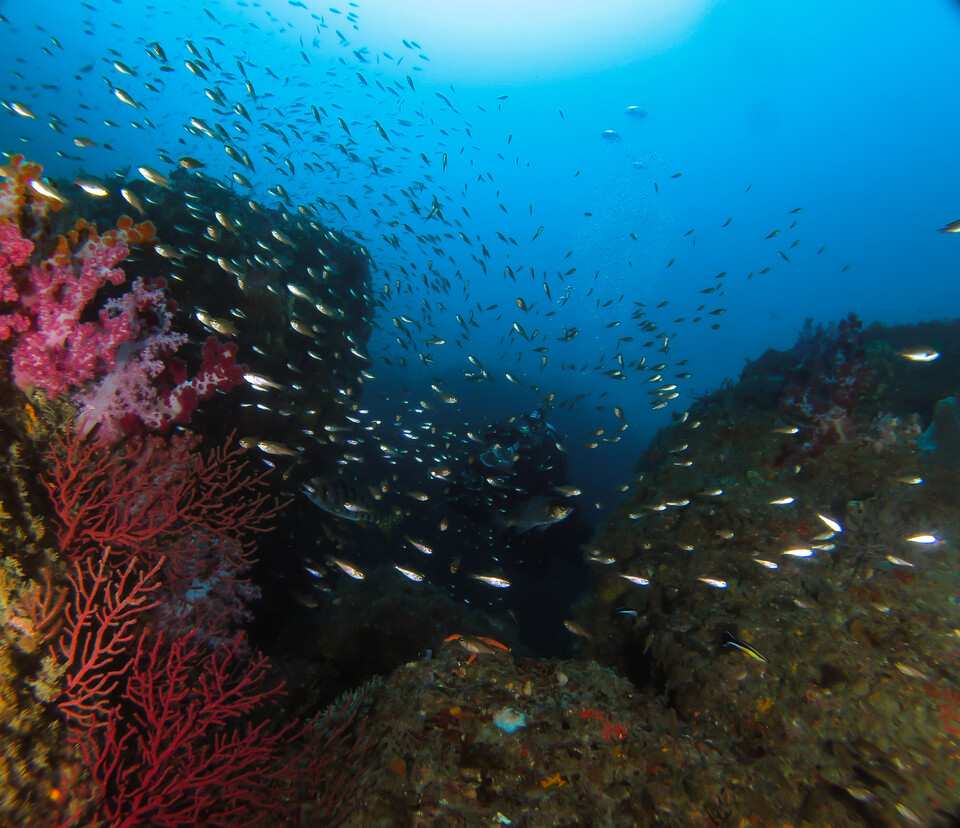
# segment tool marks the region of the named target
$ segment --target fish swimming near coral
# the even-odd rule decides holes
[[[314,505],[335,517],[350,521],[367,523],[375,525],[389,538],[393,528],[403,517],[400,513],[383,514],[376,510],[373,499],[366,488],[352,481],[342,477],[315,477],[308,483],[303,484],[303,491]]]
[[[352,521],[364,521],[375,522],[377,518],[371,499],[362,487],[353,482],[340,477],[315,477],[310,482],[303,485],[303,491],[314,504],[333,516]]]
[[[562,521],[572,513],[573,507],[554,499],[543,496],[536,496],[519,504],[509,511],[501,522],[504,527],[513,529],[520,534],[535,529],[542,530],[551,525]]]

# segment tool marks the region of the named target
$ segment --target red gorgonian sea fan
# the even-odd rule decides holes
[[[133,443],[108,451],[71,434],[62,441],[45,482],[60,517],[59,538],[72,565],[63,627],[54,649],[62,685],[57,704],[83,769],[58,803],[60,828],[98,824],[119,828],[144,826],[196,826],[293,825],[312,812],[332,824],[352,803],[369,754],[369,740],[354,734],[355,709],[330,720],[332,727],[307,724],[282,714],[282,684],[270,678],[270,664],[224,614],[243,601],[244,571],[254,557],[250,532],[261,532],[280,506],[261,491],[262,476],[250,474],[237,449],[226,446],[201,456],[193,435],[146,439],[136,452]]]
[[[138,572],[133,559],[120,571],[109,567],[109,553],[105,551],[96,563],[91,559],[75,563],[69,577],[72,599],[66,606],[64,630],[57,643],[56,655],[65,672],[60,708],[72,728],[84,733],[97,726],[116,702],[116,692],[129,668],[131,650],[142,636],[147,614],[160,604],[156,574],[162,563],[158,561],[148,572]]]
[[[131,657],[122,697],[107,710],[93,739],[86,733],[75,734],[85,766],[89,769],[98,816],[113,828],[192,826],[244,826],[256,823],[282,824],[291,814],[290,789],[304,769],[282,758],[283,750],[302,728],[295,721],[280,729],[272,728],[264,706],[279,699],[280,685],[267,680],[269,664],[264,655],[249,657],[240,633],[229,644],[211,650],[193,635],[169,641],[141,636]]]
[[[260,595],[258,588],[245,576],[253,562],[257,536],[272,529],[271,522],[283,506],[264,490],[267,472],[252,474],[242,448],[228,443],[205,454],[198,450],[199,436],[188,433],[163,438],[152,434],[130,440],[120,447],[109,449],[69,432],[49,455],[52,469],[43,479],[54,507],[60,546],[67,558],[78,561],[107,549],[112,565],[119,569],[131,560],[145,570],[158,561],[164,562],[158,574],[165,593],[156,623],[169,631],[196,630],[211,640],[228,638],[232,630],[250,619],[249,603]]]
[[[268,471],[253,476],[248,469],[249,461],[242,458],[245,450],[228,442],[204,455],[196,449],[200,439],[192,434],[174,435],[168,440],[150,435],[115,449],[106,449],[69,431],[50,455],[53,470],[43,478],[59,523],[58,539],[63,552],[72,559],[106,546],[117,559],[136,557],[147,564],[163,556],[169,568],[186,576],[195,568],[190,561],[199,540],[220,545],[222,557],[235,566],[250,566],[256,535],[271,530],[270,523],[282,507],[261,488]]]

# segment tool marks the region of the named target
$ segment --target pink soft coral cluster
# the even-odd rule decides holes
[[[20,235],[18,228],[8,222],[0,223],[0,305],[8,306],[19,302],[20,294],[11,272],[13,268],[22,267],[33,251],[33,244]],[[29,318],[16,308],[7,313],[0,313],[0,342],[9,339],[12,334],[21,332],[29,328]]]
[[[803,443],[788,459],[792,461],[821,454],[827,445],[849,441],[858,436],[864,424],[856,417],[856,408],[861,397],[874,383],[863,340],[861,321],[852,313],[836,325],[814,330],[809,319],[793,351],[802,359],[794,371],[794,382],[788,385],[780,401],[781,410],[801,425]]]
[[[916,414],[905,420],[888,413],[875,417],[871,429],[866,438],[875,453],[880,454],[900,444],[904,444],[912,449],[916,449],[917,439],[922,433]]]
[[[31,267],[23,280],[20,292],[21,317],[29,322],[17,340],[12,356],[14,381],[20,389],[40,388],[53,396],[110,372],[115,366],[119,349],[137,335],[136,307],[105,305],[96,321],[80,322],[81,317],[100,289],[108,284],[121,285],[127,277],[116,265],[127,257],[129,250],[125,242],[110,237],[104,238],[94,235],[73,255],[57,255]]]
[[[118,348],[109,371],[98,381],[76,395],[81,411],[78,423],[79,433],[84,436],[99,424],[98,438],[101,442],[114,443],[124,435],[150,431],[165,431],[174,423],[187,424],[200,401],[210,398],[218,391],[225,392],[243,380],[245,366],[235,363],[236,345],[220,343],[215,337],[209,337],[202,349],[202,365],[196,377],[188,378],[185,364],[173,355],[188,338],[171,330],[172,317],[162,280],[151,285],[137,278],[129,292],[105,305],[106,312],[136,322],[130,335]]]
[[[101,235],[82,219],[67,237],[58,237],[53,253],[45,258],[36,255],[40,229],[27,239],[20,226],[45,227],[46,202],[34,195],[28,184],[41,175],[41,169],[16,157],[2,171],[6,180],[0,188],[0,340],[14,340],[11,353],[13,380],[20,389],[38,388],[53,396],[71,390],[81,407],[79,429],[85,435],[99,425],[98,438],[102,443],[115,443],[124,435],[147,430],[164,431],[173,423],[187,423],[199,402],[242,381],[245,367],[236,363],[236,345],[224,344],[211,337],[202,348],[203,365],[195,377],[189,380],[183,362],[172,356],[188,338],[172,331],[173,302],[167,297],[164,281],[136,279],[127,292],[102,304],[94,320],[86,321],[102,288],[125,284],[127,276],[118,265],[128,257],[130,245],[147,242],[154,236],[151,223],[137,225],[123,216],[115,229]]]

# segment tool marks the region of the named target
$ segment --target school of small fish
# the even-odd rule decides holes
[[[485,104],[461,102],[456,89],[431,77],[429,56],[415,39],[404,39],[389,51],[368,49],[362,42],[361,3],[349,2],[343,9],[290,0],[284,14],[241,1],[236,13],[216,7],[136,4],[136,29],[119,21],[131,15],[129,4],[77,2],[78,26],[59,30],[57,20],[31,21],[25,7],[0,18],[11,66],[1,91],[7,155],[22,151],[50,169],[72,170],[72,186],[35,180],[35,191],[49,200],[98,202],[117,191],[139,218],[149,218],[180,190],[172,177],[175,171],[213,182],[247,201],[252,215],[265,203],[290,219],[328,229],[330,250],[318,250],[316,267],[284,277],[298,312],[288,321],[312,359],[324,360],[316,345],[327,321],[341,318],[346,301],[364,302],[373,333],[366,347],[352,339],[349,351],[362,365],[354,384],[346,377],[336,389],[342,410],[339,422],[283,442],[273,434],[244,435],[242,442],[269,464],[307,465],[313,445],[337,448],[336,470],[307,479],[299,490],[329,515],[359,524],[395,519],[442,494],[455,461],[472,451],[477,423],[453,418],[470,384],[497,383],[516,394],[519,411],[538,406],[595,420],[573,438],[589,451],[617,444],[630,424],[627,412],[638,418],[690,400],[688,361],[669,356],[689,325],[720,329],[727,285],[788,269],[799,246],[803,207],[785,208],[777,226],[758,236],[759,265],[750,273],[715,272],[658,304],[638,300],[601,274],[578,271],[577,250],[542,254],[552,230],[533,203],[518,204],[500,190],[514,171],[538,162],[513,152],[510,95],[490,93]],[[192,222],[184,230],[220,247],[215,259],[226,283],[241,287],[252,268],[282,269],[284,257],[299,252],[297,237],[279,226],[255,239],[260,255],[235,256],[232,238],[250,233],[245,218],[186,204]],[[245,314],[220,315],[196,306],[190,312],[205,330],[236,340],[250,369],[245,381],[262,396],[261,408],[283,410],[284,395],[309,385],[309,376],[260,373],[256,357],[270,346],[248,338]],[[508,528],[535,529],[566,518],[579,489],[568,485],[503,517]],[[372,273],[367,291],[340,295],[332,248],[353,239]],[[389,469],[406,457],[422,467],[422,485],[402,492],[408,505],[384,509],[380,501],[394,494]],[[408,391],[379,402],[397,412],[392,420],[356,402],[360,390],[377,395],[377,378],[387,372]],[[155,250],[183,280],[199,249],[182,239],[159,239]],[[642,186],[659,196],[665,188],[685,186],[681,170],[646,171]],[[363,569],[337,554],[307,570],[320,577],[332,570],[362,580]],[[281,36],[292,45],[282,66],[259,59],[260,43]],[[464,576],[497,591],[512,585],[500,572],[467,572]],[[500,302],[479,302],[473,287],[494,281],[502,285]],[[418,556],[433,556],[435,541],[407,536],[406,547]],[[900,354],[906,361],[929,362],[940,354],[920,345]],[[574,374],[596,378],[591,392],[564,393]],[[159,42],[150,33],[170,27],[172,18],[183,18],[182,35]],[[621,114],[634,126],[648,117],[646,108],[630,103]],[[398,576],[420,583],[425,577],[411,564],[396,562]],[[619,131],[607,128],[598,135],[610,147],[622,141]],[[638,587],[650,584],[646,575],[624,572],[620,576]],[[815,545],[781,551],[792,558],[814,555]],[[918,534],[906,540],[918,545],[938,543],[935,534]],[[701,583],[722,590],[727,581],[705,572]],[[695,248],[698,231],[691,227],[676,240]],[[61,71],[69,53],[80,62],[70,74]],[[19,55],[11,45],[30,41],[39,45]],[[681,251],[665,267],[683,269]],[[728,643],[764,660],[742,641]],[[677,445],[677,465],[692,465]],[[589,360],[574,349],[590,341]],[[827,516],[820,516],[834,533],[843,530]],[[770,506],[793,504],[788,493]],[[651,511],[683,506],[651,503]],[[940,229],[960,233],[958,220]],[[553,129],[566,124],[560,109]],[[598,552],[590,561],[612,564]],[[574,635],[590,635],[568,622]],[[501,224],[490,234],[491,215]]]

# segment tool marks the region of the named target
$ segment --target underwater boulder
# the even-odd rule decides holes
[[[932,422],[917,440],[919,450],[938,463],[951,466],[960,465],[960,402],[957,397],[953,396],[939,400],[935,407]]]

